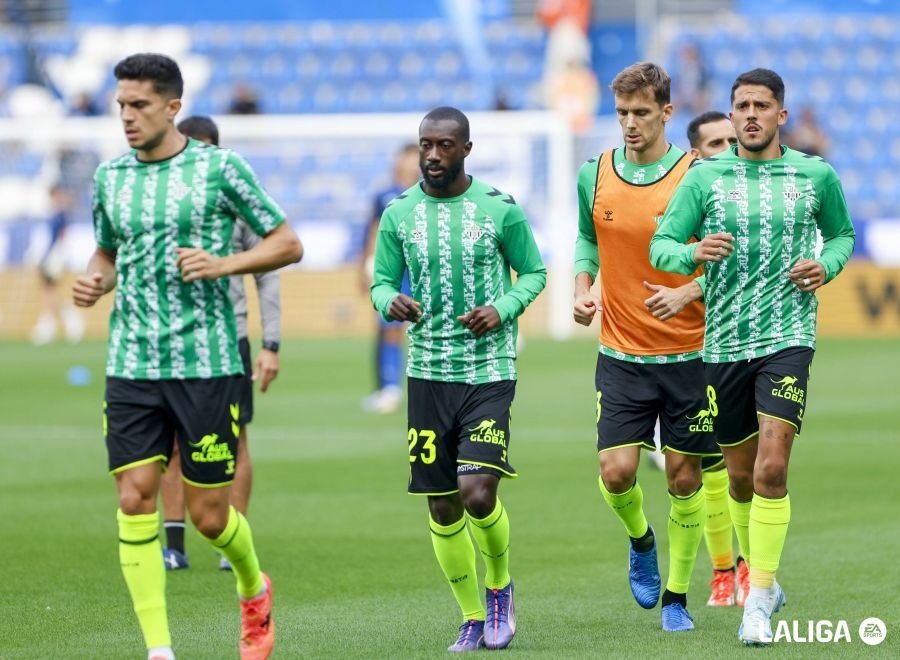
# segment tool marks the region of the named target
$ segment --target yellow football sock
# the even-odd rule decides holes
[[[255,552],[251,530],[248,521],[232,505],[229,509],[229,518],[225,528],[221,535],[215,539],[206,539],[226,557],[231,565],[237,580],[237,591],[244,598],[251,598],[262,593],[264,584],[260,570],[258,558]]]
[[[147,648],[172,646],[167,619],[165,589],[165,569],[162,559],[162,547],[159,541],[159,516],[157,512],[150,514],[127,515],[120,509],[117,513],[120,564]]]
[[[642,489],[637,482],[629,489],[623,493],[617,494],[609,492],[604,483],[601,476],[598,481],[600,490],[607,504],[620,519],[625,527],[629,537],[636,539],[643,537],[648,531],[648,523],[642,508],[643,498]]]
[[[466,528],[465,515],[460,520],[446,526],[438,524],[433,519],[429,519],[433,548],[439,564],[448,581],[462,612],[463,620],[485,620],[485,611],[481,601],[477,578],[474,546]]]
[[[683,594],[687,593],[699,545],[702,538],[707,515],[706,500],[702,486],[695,492],[685,498],[669,493],[671,504],[668,523],[668,533],[670,565],[666,588],[671,592]]]
[[[754,493],[750,514],[749,531],[751,547],[753,551],[750,573],[750,585],[767,588],[771,586],[778,568],[791,516],[791,511],[789,495],[776,499],[766,498]]]
[[[505,509],[498,499],[494,511],[483,519],[476,519],[470,516],[471,532],[480,550],[486,564],[485,587],[489,589],[502,589],[510,583],[509,564],[510,525],[508,516]]]
[[[728,501],[728,506],[732,522],[738,541],[740,553],[744,560],[750,565],[751,561],[750,551],[751,547],[749,534],[750,512],[752,501],[740,502],[734,499],[729,492]]]
[[[727,496],[729,482],[727,470],[723,469],[702,473],[703,488],[706,498],[707,519],[704,534],[708,552],[713,568],[717,570],[726,570],[734,567],[734,559],[732,541],[732,525]]]

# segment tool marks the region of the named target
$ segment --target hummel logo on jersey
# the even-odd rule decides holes
[[[495,187],[492,187],[492,191],[485,194],[488,196],[494,197],[506,194],[504,193]],[[515,201],[512,195],[507,194],[506,196],[502,201],[509,204],[515,204]]]
[[[425,238],[425,232],[420,229],[416,229],[411,232],[412,241],[417,242],[422,242]]]
[[[608,209],[604,211],[604,215],[603,220],[606,221],[613,221],[613,211]]]
[[[783,195],[785,202],[794,203],[801,198],[801,192],[792,186],[784,189]]]
[[[742,200],[742,195],[740,191],[736,189],[728,190],[727,198],[729,202],[738,202]]]

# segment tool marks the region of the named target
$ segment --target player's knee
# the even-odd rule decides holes
[[[678,496],[683,497],[689,496],[697,491],[701,483],[700,475],[691,471],[681,471],[667,479],[669,491]]]
[[[429,512],[432,519],[440,525],[450,525],[460,520],[463,515],[463,508],[458,496],[448,497],[444,496],[440,497],[434,496],[429,498]]]
[[[192,514],[192,521],[195,527],[200,534],[209,539],[217,539],[224,531],[227,524],[227,511],[224,516],[221,511],[213,510],[207,510],[198,514]]]
[[[492,480],[479,480],[461,487],[460,494],[463,504],[467,513],[471,516],[477,519],[482,519],[487,517],[493,512],[496,507],[497,500],[496,483]]]
[[[615,494],[621,494],[627,492],[634,484],[636,480],[636,476],[635,472],[620,465],[604,466],[601,469],[601,477],[608,492]]]
[[[775,497],[781,497],[786,489],[787,475],[787,467],[784,462],[775,458],[766,458],[768,459],[758,460],[754,474],[754,491],[764,496]]]

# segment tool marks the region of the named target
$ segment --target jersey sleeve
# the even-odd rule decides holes
[[[583,164],[579,172],[577,186],[579,212],[578,223],[578,232],[576,238],[574,272],[576,276],[582,272],[587,272],[595,281],[599,270],[599,257],[596,230],[593,219],[593,209],[594,193],[599,165],[599,160]]]
[[[696,169],[691,169],[685,176],[667,205],[665,213],[650,242],[650,261],[655,269],[688,275],[696,271],[698,264],[694,261],[695,244],[685,244],[694,236],[700,237],[705,195],[692,176]],[[705,281],[700,287],[705,288]]]
[[[107,213],[103,198],[104,194],[104,187],[106,176],[109,176],[108,171],[104,166],[95,171],[92,195],[92,215],[95,239],[98,246],[107,251],[117,251],[119,244],[119,239],[114,230],[110,219]]]
[[[505,323],[519,316],[543,289],[546,283],[546,270],[529,224],[520,206],[513,205],[505,216],[504,222],[501,248],[509,265],[517,274],[516,281],[510,290],[492,303],[500,316],[501,322]]]
[[[254,232],[264,237],[285,220],[285,213],[263,188],[251,167],[241,156],[228,150],[223,168],[222,190],[236,216],[244,220]]]
[[[374,308],[380,313],[385,320],[391,320],[388,314],[388,310],[392,301],[400,292],[401,284],[405,267],[405,260],[401,240],[397,233],[397,222],[389,210],[382,215],[377,232],[374,256],[374,271],[370,294]]]
[[[817,220],[817,225],[822,235],[824,246],[818,261],[824,267],[826,275],[825,282],[830,281],[842,270],[852,254],[855,244],[855,233],[841,184],[834,170],[829,167],[829,173],[820,192],[820,208]]]

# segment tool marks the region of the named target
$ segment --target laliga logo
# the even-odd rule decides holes
[[[803,622],[796,621],[779,620],[773,637],[769,641],[776,643],[781,642],[804,643],[824,643],[851,642],[852,638],[848,624],[845,620],[840,620],[835,623],[827,620],[813,621],[807,621],[804,630],[802,626]],[[883,621],[876,617],[869,617],[861,622],[858,629],[859,637],[863,643],[872,646],[881,644],[885,639],[887,634],[886,627]]]

